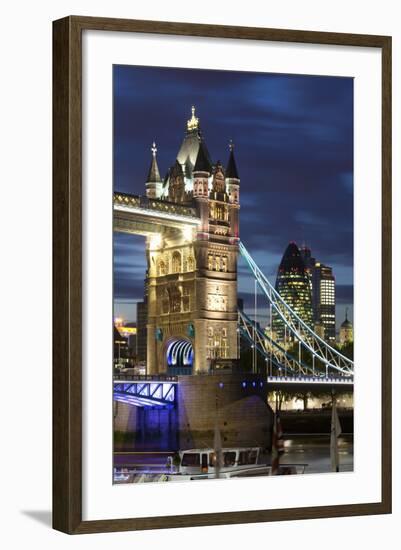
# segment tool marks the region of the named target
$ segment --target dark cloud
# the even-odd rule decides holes
[[[353,81],[349,78],[142,67],[115,66],[113,87],[114,107],[114,188],[124,192],[142,194],[150,160],[150,147],[153,140],[157,141],[159,166],[162,174],[172,165],[182,141],[191,105],[196,105],[203,133],[213,160],[227,161],[229,139],[234,139],[237,164],[241,179],[241,238],[263,271],[274,281],[278,263],[289,241],[306,242],[319,260],[333,267],[336,276],[338,301],[352,303],[352,292],[345,296],[345,288],[353,289]],[[117,236],[115,242],[115,291],[117,299],[142,297],[144,269],[143,240],[136,241],[136,248],[131,248],[128,236]],[[247,292],[251,290],[252,283],[245,267],[240,267],[240,288]]]
[[[336,285],[336,303],[344,305],[349,306],[353,304],[353,285]]]
[[[133,301],[143,300],[145,269],[146,271],[146,261],[144,251],[144,238],[136,235],[132,235],[121,233],[115,233],[113,246],[114,258],[113,267],[114,265],[114,294],[115,298],[118,302]]]

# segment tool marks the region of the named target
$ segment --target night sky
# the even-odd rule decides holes
[[[154,139],[158,147],[157,159],[162,178],[174,162],[184,136],[192,105],[196,106],[202,133],[213,161],[221,160],[225,166],[229,155],[228,144],[231,138],[235,144],[235,155],[240,178],[240,237],[259,266],[274,284],[278,265],[289,241],[294,241],[300,246],[304,243],[311,248],[313,256],[323,263],[333,267],[336,279],[337,327],[344,320],[346,306],[352,321],[353,287],[353,80],[349,78],[127,66],[115,66],[113,83],[114,111],[114,190],[143,195],[151,157],[150,147]],[[115,315],[128,320],[136,320],[135,302],[142,300],[145,270],[144,237],[115,233],[114,252]],[[239,291],[247,305],[252,303],[253,283],[241,258],[239,266]]]

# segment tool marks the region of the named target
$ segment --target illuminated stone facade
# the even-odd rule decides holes
[[[148,299],[147,351],[147,366],[149,374],[169,372],[183,374],[207,372],[223,359],[228,361],[238,359],[237,308],[237,263],[239,232],[239,179],[234,158],[233,147],[230,143],[229,160],[225,169],[219,161],[212,163],[199,127],[199,120],[192,109],[192,118],[187,123],[186,133],[175,162],[161,183],[156,158],[156,146],[152,148],[152,162],[146,185],[147,196],[169,207],[181,205],[193,209],[201,224],[197,228],[185,227],[181,229],[165,227],[161,233],[147,237],[147,277]]]

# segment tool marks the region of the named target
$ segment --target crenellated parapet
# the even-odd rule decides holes
[[[132,195],[118,192],[114,194],[113,201],[115,206],[125,206],[133,208],[139,208],[153,210],[160,212],[174,214],[196,218],[197,216],[196,208],[189,206],[173,203],[163,200],[150,199],[147,197],[139,195]]]

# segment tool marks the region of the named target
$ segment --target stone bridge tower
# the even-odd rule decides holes
[[[239,233],[239,190],[240,182],[235,161],[233,146],[230,142],[228,163],[225,169],[219,160],[213,164],[199,127],[199,121],[192,107],[192,117],[187,123],[186,133],[175,162],[161,183],[156,157],[156,147],[152,148],[153,156],[146,186],[148,200],[157,201],[166,211],[177,214],[191,214],[200,218],[198,230],[165,228],[162,233],[147,238],[147,277],[146,282],[148,295],[147,356],[148,373],[194,374],[224,367],[234,367],[239,354],[237,326],[237,264]]]

